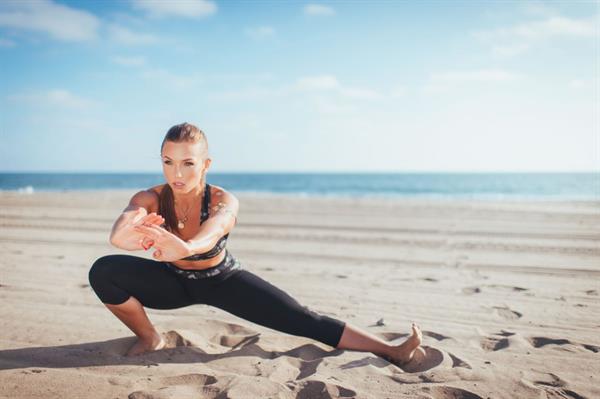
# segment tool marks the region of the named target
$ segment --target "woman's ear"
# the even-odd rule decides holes
[[[209,158],[208,158],[204,160],[204,168],[202,168],[206,171],[208,170],[211,164],[212,160]]]

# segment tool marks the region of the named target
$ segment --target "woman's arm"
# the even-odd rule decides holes
[[[230,232],[236,222],[238,208],[239,206],[237,198],[219,187],[215,187],[211,193],[211,204],[209,204],[209,217],[201,226],[198,233],[188,241],[184,241],[176,235],[156,225],[150,226],[137,225],[133,227],[135,231],[152,239],[155,250],[153,256],[156,260],[169,262],[200,253],[204,253],[212,249],[221,237]]]
[[[209,217],[201,226],[198,233],[193,237],[187,241],[190,251],[190,255],[207,252],[215,246],[219,239],[230,232],[236,224],[239,207],[239,202],[235,196],[218,186],[212,186],[211,197],[211,202],[209,206]]]
[[[109,240],[111,244],[118,248],[128,250],[137,250],[146,249],[144,245],[144,239],[145,235],[135,230],[134,226],[145,224],[148,225],[159,225],[165,221],[162,217],[154,212],[148,213],[151,209],[153,209],[157,199],[155,193],[149,191],[141,191],[135,194],[130,200],[129,204],[115,222],[112,228]]]

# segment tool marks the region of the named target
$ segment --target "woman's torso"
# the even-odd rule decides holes
[[[187,216],[187,220],[183,229],[173,233],[183,240],[186,241],[191,239],[199,232],[202,215],[202,205],[201,203],[191,208]],[[170,263],[182,269],[206,269],[218,265],[225,258],[226,250],[222,250],[219,254],[209,259],[195,260],[184,260],[170,261]],[[159,213],[159,197],[161,192],[165,185],[158,185],[147,190],[156,194],[149,213],[154,212]],[[221,188],[209,185],[212,194]],[[209,216],[213,204],[209,204],[208,208]],[[215,195],[209,196],[214,199]]]

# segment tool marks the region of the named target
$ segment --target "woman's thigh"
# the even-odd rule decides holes
[[[130,255],[107,255],[96,260],[89,271],[89,280],[92,287],[102,302],[110,304],[121,304],[132,296],[141,302],[146,307],[157,309],[173,309],[191,305],[193,301],[189,297],[179,277],[167,268],[165,263]]]

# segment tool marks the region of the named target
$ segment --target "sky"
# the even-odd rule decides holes
[[[600,171],[600,3],[596,1],[338,1],[332,2],[272,1],[24,1],[0,0],[0,172],[161,172],[160,145],[168,128],[185,121],[199,126],[208,137],[213,172],[555,172]]]

